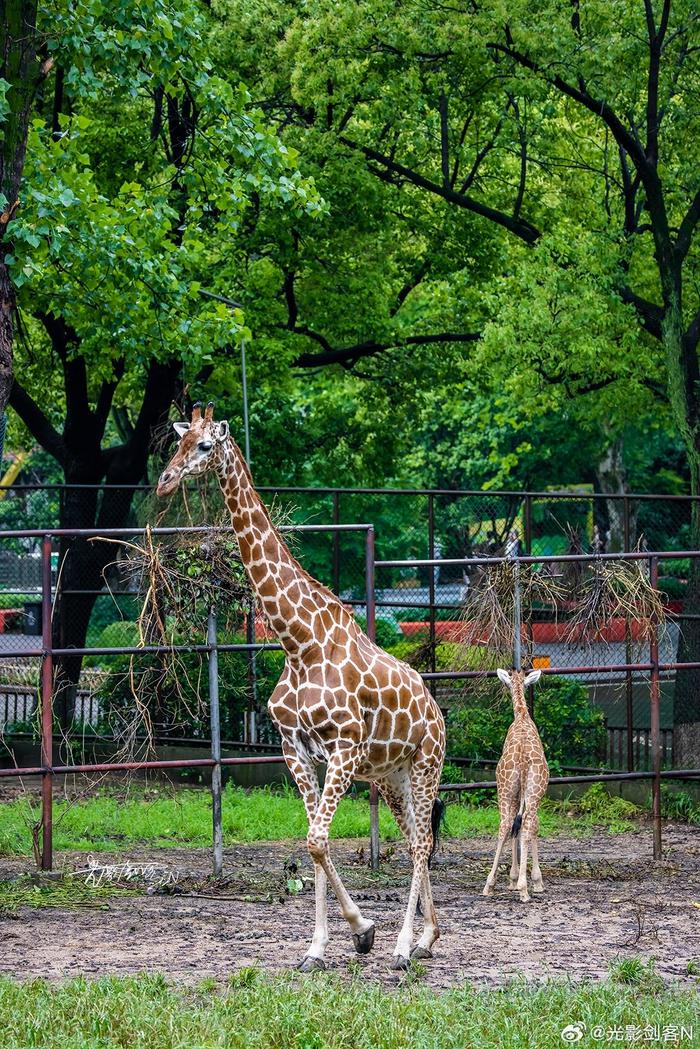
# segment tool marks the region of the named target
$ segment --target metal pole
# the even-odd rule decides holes
[[[221,738],[218,667],[217,634],[217,621],[215,608],[211,606],[207,622],[208,666],[210,713],[211,755],[213,761],[211,782],[213,830],[213,874],[216,879],[221,876],[223,867],[222,787],[221,760]]]
[[[633,744],[634,722],[633,685],[632,671],[628,670],[625,675],[627,736],[627,771],[634,771],[634,755]],[[630,548],[630,524],[629,501],[626,495],[623,502],[623,521],[624,553],[628,552]],[[625,660],[629,665],[632,661],[632,641],[630,620],[628,614],[625,619]]]
[[[332,533],[333,552],[332,555],[333,560],[332,565],[333,589],[335,594],[339,596],[340,590],[340,534],[337,530]],[[332,516],[333,524],[336,525],[340,523],[340,493],[334,490],[332,498]]]
[[[366,609],[367,633],[370,639],[374,642],[376,625],[375,610],[375,580],[374,576],[375,544],[375,536],[374,529],[371,525],[367,530],[365,548],[366,594]],[[379,870],[380,854],[379,825],[379,796],[377,784],[373,782],[370,785],[370,855],[371,869],[375,871]]]
[[[429,636],[430,658],[430,671],[436,672],[436,619],[435,604],[436,600],[435,581],[435,575],[440,569],[432,566],[429,570]],[[434,561],[435,557],[434,510],[434,495],[428,494],[428,539],[429,559]],[[430,683],[431,692],[435,695],[436,687]]]
[[[661,776],[660,718],[659,648],[657,624],[652,622],[652,634],[650,642],[650,662],[652,666],[650,680],[650,714],[653,780],[652,785],[652,808],[654,837],[653,844],[653,859],[661,859],[662,853],[661,820]],[[650,584],[655,590],[658,585],[658,559],[653,556],[650,560]]]
[[[514,665],[514,669],[518,671],[522,669],[522,640],[521,636],[522,622],[521,599],[519,568],[518,560],[516,559],[513,566],[514,586],[514,644],[513,649]]]
[[[245,339],[241,339],[241,369],[243,400],[244,439],[245,457],[250,467],[251,461],[249,423],[248,396],[246,360],[245,343]]]
[[[257,681],[256,652],[250,649],[247,656],[248,668],[249,702],[244,737],[250,743],[256,743],[256,735],[254,715],[257,704]],[[249,422],[248,392],[245,341],[242,337],[241,342],[241,371],[243,402],[244,439],[245,457],[249,467],[251,464],[251,456]],[[248,644],[253,644],[255,640],[255,597],[251,601],[247,619],[246,632],[246,639]]]
[[[41,817],[42,835],[41,868],[47,871],[52,870],[52,805],[53,775],[50,770],[53,763],[53,665],[52,642],[52,594],[51,571],[52,540],[50,535],[44,535],[42,542],[42,656],[41,679],[41,763],[43,768],[42,779],[42,813]]]

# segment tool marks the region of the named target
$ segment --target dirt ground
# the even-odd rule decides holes
[[[632,956],[656,959],[659,972],[668,980],[688,980],[688,960],[700,957],[700,829],[665,825],[663,862],[652,864],[650,827],[624,835],[597,834],[587,839],[560,836],[543,841],[540,852],[546,893],[525,905],[508,889],[506,868],[492,899],[480,895],[494,846],[490,837],[446,842],[434,864],[433,883],[442,933],[423,980],[440,989],[466,979],[492,986],[517,973],[536,980],[567,973],[573,979],[604,976],[611,961]],[[178,874],[175,890],[107,900],[100,909],[89,907],[37,909],[26,907],[0,919],[0,973],[21,977],[42,976],[53,978],[160,970],[177,981],[192,982],[208,976],[224,979],[237,967],[256,966],[275,972],[296,965],[313,931],[313,889],[310,881],[298,896],[286,893],[290,863],[298,863],[302,876],[312,873],[301,842],[240,846],[226,850],[223,883],[210,883],[210,852],[203,849],[141,850],[98,859],[104,863],[127,859],[138,864],[153,860]],[[329,906],[331,940],[326,955],[328,968],[342,973],[358,966],[367,976],[390,986],[401,978],[389,967],[406,900],[409,868],[402,850],[390,847],[377,876],[367,868],[366,842],[333,842],[338,867],[365,914],[377,922],[374,952],[362,958],[354,954],[349,933],[332,899]],[[86,867],[85,853],[59,855],[57,865],[65,871]],[[0,880],[29,869],[24,862],[0,858]]]

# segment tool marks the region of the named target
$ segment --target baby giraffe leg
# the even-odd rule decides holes
[[[537,828],[535,828],[532,839],[532,867],[531,871],[532,889],[533,893],[539,894],[545,891],[541,872],[539,864],[538,849],[538,843]]]
[[[520,864],[517,882],[517,888],[522,902],[528,902],[530,898],[527,887],[527,864],[529,837],[529,833],[525,830],[521,830],[520,839]]]
[[[485,884],[483,891],[483,896],[490,896],[494,894],[494,888],[496,883],[498,868],[503,848],[510,832],[510,825],[507,825],[502,822],[500,827],[493,864]]]
[[[517,887],[519,872],[518,853],[519,839],[516,835],[511,837],[512,851],[512,858],[509,876],[509,888],[514,891],[517,890]]]

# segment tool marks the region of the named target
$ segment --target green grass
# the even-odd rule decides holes
[[[82,801],[55,800],[54,809],[54,848],[58,850],[111,851],[145,843],[155,847],[174,846],[208,846],[211,842],[211,801],[205,789],[189,789],[171,793],[141,792],[134,790],[126,796],[108,791]],[[226,843],[304,839],[308,830],[303,804],[293,789],[259,789],[248,791],[228,785],[224,793],[223,810],[224,839]],[[545,837],[562,830],[583,835],[600,824],[613,831],[629,829],[633,825],[630,819],[639,809],[594,787],[579,801],[545,802],[540,811],[541,832]],[[37,802],[22,798],[0,805],[0,854],[30,855],[30,828],[39,816]],[[494,804],[475,805],[468,802],[448,805],[446,834],[459,838],[496,833],[499,815]],[[367,838],[369,831],[369,809],[367,799],[345,798],[339,806],[330,829],[332,838]],[[400,839],[399,831],[387,808],[380,806],[380,833],[384,840]]]
[[[0,918],[16,912],[19,907],[30,906],[35,908],[54,907],[88,907],[98,909],[108,907],[109,897],[135,895],[136,891],[107,883],[100,886],[90,886],[76,879],[52,880],[44,883],[25,876],[9,881],[0,881]]]
[[[589,1033],[596,1028],[655,1025],[698,1029],[698,999],[696,991],[648,989],[646,985],[624,985],[613,979],[600,984],[559,981],[538,985],[515,982],[500,990],[480,991],[465,985],[438,995],[409,978],[404,987],[390,993],[359,978],[343,981],[331,975],[266,977],[253,968],[235,972],[224,990],[208,979],[190,991],[172,988],[160,974],[90,981],[80,978],[58,987],[38,979],[23,984],[0,978],[0,1026],[3,1049],[173,1049],[370,1049],[452,1049],[491,1047],[506,1049],[553,1049],[562,1045],[561,1031],[566,1025],[581,1022],[587,1031],[580,1043],[584,1047],[606,1043],[604,1035],[594,1039]],[[684,1039],[676,1044],[688,1047],[693,1043]]]

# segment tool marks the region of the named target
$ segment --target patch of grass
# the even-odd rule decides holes
[[[22,983],[0,978],[0,1028],[3,1032],[3,1049],[119,1049],[127,1045],[136,1049],[251,1047],[259,1049],[448,1049],[499,1047],[503,1049],[553,1049],[562,1045],[561,1030],[573,1022],[583,1024],[587,1033],[600,1026],[677,1025],[675,1029],[697,1027],[697,992],[674,990],[652,993],[610,981],[600,984],[557,981],[539,985],[515,982],[500,990],[477,990],[466,985],[438,994],[413,982],[392,993],[358,979],[342,980],[331,975],[266,977],[248,968],[240,980],[235,973],[230,987],[216,992],[209,982],[189,991],[172,988],[161,975],[91,981],[80,978],[58,987],[40,979]]]
[[[664,990],[664,982],[657,972],[654,959],[643,960],[637,957],[633,957],[616,961],[610,967],[610,977],[613,982],[633,987],[646,994],[658,994]]]
[[[42,882],[26,876],[21,876],[14,880],[0,881],[0,916],[15,913],[19,907],[25,906],[38,907],[78,907],[85,906],[99,908],[106,906],[106,902],[110,897],[134,895],[136,890],[124,888],[116,885],[106,884],[96,887],[86,885],[78,879],[61,879]]]
[[[54,846],[56,850],[109,851],[146,844],[156,847],[181,846],[208,846],[211,842],[211,798],[206,788],[157,793],[151,788],[147,794],[133,790],[127,795],[106,790],[84,801],[56,800],[54,804]],[[307,822],[303,803],[293,788],[263,788],[248,791],[228,785],[223,797],[223,827],[225,844],[306,838]],[[633,824],[621,814],[638,813],[636,807],[604,792],[601,797],[593,786],[578,802],[544,802],[540,811],[541,832],[545,837],[562,830],[583,833],[600,824],[611,830],[626,830]],[[25,797],[0,805],[0,854],[30,855],[31,825],[38,820],[38,805]],[[460,838],[496,834],[500,820],[493,798],[490,804],[454,802],[448,805],[445,835]],[[369,834],[369,807],[366,798],[347,797],[341,801],[331,827],[332,838],[366,838]],[[401,835],[387,807],[380,806],[380,833],[384,841],[400,840]]]
[[[573,833],[584,831],[593,827],[604,827],[609,833],[619,833],[633,829],[635,820],[642,815],[642,810],[635,804],[619,796],[611,795],[606,789],[604,783],[595,783],[590,786],[583,795],[557,802],[546,799],[546,807],[551,808],[560,813],[566,813],[573,822],[571,829]]]
[[[696,825],[700,824],[700,804],[686,791],[671,788],[666,784],[661,785],[661,811],[664,818],[685,822]]]

